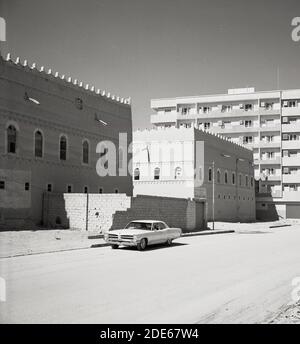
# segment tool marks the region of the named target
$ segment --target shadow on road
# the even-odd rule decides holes
[[[177,247],[182,246],[189,245],[185,243],[172,243],[172,245],[170,246],[160,244],[154,245],[153,245],[146,247],[145,251],[151,251],[161,249],[168,249]],[[138,251],[136,247],[127,247],[123,246],[125,247],[121,247],[118,249],[125,250],[134,250]]]

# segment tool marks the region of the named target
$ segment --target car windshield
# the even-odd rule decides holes
[[[134,229],[147,230],[151,230],[152,224],[153,223],[137,222],[129,222],[131,223],[127,224],[125,228],[128,229]]]

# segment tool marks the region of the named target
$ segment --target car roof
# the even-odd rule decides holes
[[[157,220],[134,220],[129,222],[139,222],[148,223],[159,222],[163,222],[165,221]]]

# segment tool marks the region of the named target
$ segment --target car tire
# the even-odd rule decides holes
[[[171,246],[172,244],[172,240],[170,239],[168,239],[166,243],[168,245],[166,246]]]
[[[147,241],[144,237],[137,245],[137,249],[140,251],[146,250],[145,249],[147,245]]]
[[[119,245],[115,244],[111,245],[111,248],[114,249],[118,249],[119,247]]]

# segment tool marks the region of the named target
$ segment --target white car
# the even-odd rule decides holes
[[[105,241],[110,244],[113,249],[117,249],[120,245],[129,246],[136,246],[140,250],[144,250],[147,246],[164,243],[171,245],[173,240],[178,238],[181,236],[182,230],[179,228],[169,228],[166,223],[162,221],[148,220],[139,220],[133,221],[126,225],[124,229],[112,230],[105,234],[104,237]]]

